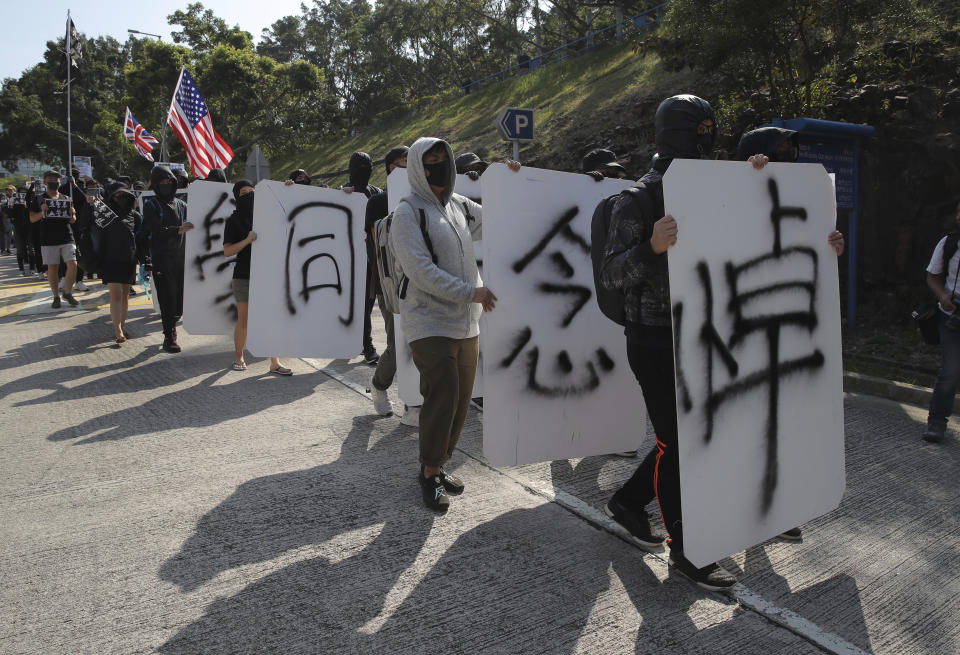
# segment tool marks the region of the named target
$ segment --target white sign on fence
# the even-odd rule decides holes
[[[248,340],[250,352],[258,356],[349,358],[355,356],[362,336],[366,262],[363,235],[364,216],[367,199],[362,193],[347,194],[339,190],[263,180],[255,186],[254,229],[258,237],[252,248]]]
[[[759,172],[748,163],[675,160],[664,177],[665,209],[677,219],[680,237],[668,256],[674,317],[679,443],[685,555],[699,567],[761,542],[837,507],[844,492],[844,462],[841,330],[837,258],[826,241],[837,219],[833,189],[824,167],[818,164],[770,164]]]
[[[628,366],[623,328],[603,317],[595,301],[590,252],[590,222],[598,201],[631,185],[629,181],[608,179],[598,182],[587,176],[525,167],[515,174],[504,165],[494,163],[482,176],[484,204],[484,281],[499,298],[496,309],[481,320],[481,341],[484,351],[484,454],[494,465],[510,465],[618,452],[638,448],[646,433],[646,415],[641,392]]]
[[[190,334],[221,335],[232,334],[236,320],[236,309],[232,292],[231,283],[235,258],[226,258],[223,253],[223,237],[226,220],[235,209],[232,184],[208,181],[197,181],[190,185],[187,201],[187,220],[194,225],[194,229],[186,233],[184,272],[184,327]],[[142,205],[153,192],[145,192],[139,197]]]
[[[401,322],[398,318],[394,323],[395,329],[396,359],[398,394],[405,404],[412,406],[420,406],[424,402],[419,388],[420,377],[412,358],[412,353],[402,331]],[[393,211],[400,200],[410,194],[410,187],[405,168],[396,168],[388,177],[388,210]],[[461,174],[456,177],[455,191],[481,204],[481,187],[480,180],[473,181],[466,175]],[[482,245],[481,238],[482,221],[478,220],[471,224],[475,252],[480,256]],[[483,381],[482,366],[478,366],[471,398],[483,397]],[[483,275],[482,261],[478,259],[481,275]],[[482,363],[483,355],[481,349],[480,359]]]

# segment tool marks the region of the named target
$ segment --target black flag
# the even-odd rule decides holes
[[[68,17],[66,42],[69,49],[68,55],[70,62],[73,67],[79,68],[79,64],[82,59],[82,54],[80,36],[71,18]]]

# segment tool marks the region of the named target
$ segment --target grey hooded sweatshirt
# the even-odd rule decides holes
[[[466,197],[453,193],[456,177],[453,152],[448,143],[436,138],[420,138],[409,148],[407,172],[412,194],[400,202],[394,212],[390,240],[401,274],[410,279],[400,305],[401,324],[408,342],[428,337],[470,338],[478,335],[481,305],[472,301],[476,288],[482,285],[476,261],[471,234],[464,212],[465,206],[476,221],[482,221],[482,207]],[[449,174],[441,202],[429,187],[423,164],[423,155],[438,143],[444,143],[450,163]],[[426,216],[426,226],[437,260],[434,264],[420,228],[420,209]]]

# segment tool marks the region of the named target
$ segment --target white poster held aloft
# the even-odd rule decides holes
[[[820,164],[771,163],[759,172],[746,162],[674,160],[664,178],[665,207],[678,223],[679,237],[668,257],[674,320],[680,474],[685,556],[700,567],[752,546],[838,507],[845,487],[841,330],[837,258],[827,240],[836,223],[835,193],[825,170]]]
[[[412,353],[404,336],[400,319],[398,315],[394,322],[396,350],[396,377],[399,396],[404,403],[410,406],[420,406],[424,402],[419,388],[420,376],[412,358]],[[388,203],[389,211],[393,211],[400,200],[410,194],[410,187],[405,168],[397,168],[388,176]],[[481,203],[481,187],[480,180],[472,180],[467,175],[461,174],[456,176],[455,192]],[[482,246],[481,237],[482,220],[476,220],[470,225],[474,243],[474,249],[479,258]],[[471,398],[483,398],[483,381],[482,366],[478,365]],[[481,275],[483,275],[482,261],[478,259]],[[481,349],[479,358],[482,363],[483,354]]]
[[[348,194],[338,190],[264,180],[256,184],[253,229],[257,235],[252,250],[247,348],[256,356],[351,358],[359,352],[362,339],[366,261],[363,237],[366,197],[359,193]]]
[[[646,433],[646,416],[641,391],[628,366],[623,328],[603,316],[595,300],[590,250],[590,223],[595,208],[602,199],[631,185],[630,181],[607,179],[598,182],[585,175],[523,167],[517,174],[501,164],[493,164],[483,174],[485,283],[499,298],[495,309],[481,320],[481,341],[484,352],[484,455],[495,465],[510,465],[621,452],[638,448]]]
[[[235,258],[227,258],[223,253],[223,237],[226,220],[235,209],[232,184],[208,181],[197,181],[190,185],[187,201],[187,220],[194,225],[194,229],[186,233],[184,272],[184,327],[190,334],[217,335],[232,335],[236,319],[236,310],[231,284]],[[144,192],[139,198],[142,206],[153,196],[153,192]]]

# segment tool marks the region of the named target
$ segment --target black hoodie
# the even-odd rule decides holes
[[[123,182],[114,182],[106,186],[104,200],[109,208],[118,216],[104,227],[100,229],[101,238],[100,255],[101,262],[107,264],[114,263],[118,265],[134,265],[139,261],[143,261],[143,255],[138,251],[135,235],[140,231],[142,223],[141,215],[134,209],[123,211],[113,200],[114,194],[118,192],[128,195],[132,199],[136,199]]]
[[[349,182],[347,186],[353,187],[354,192],[363,193],[368,199],[373,195],[381,192],[380,188],[368,184],[372,171],[372,161],[369,155],[363,152],[354,152],[349,161]]]
[[[143,227],[137,236],[137,242],[141,251],[147,253],[154,268],[161,271],[172,271],[183,268],[185,249],[185,236],[178,233],[186,217],[186,204],[178,198],[163,199],[159,196],[141,198],[143,206]],[[151,188],[155,193],[161,181],[169,179],[173,181],[176,191],[176,177],[167,166],[155,166],[151,172]]]
[[[791,146],[798,147],[796,131],[772,126],[755,129],[743,134],[738,145],[737,158],[742,161],[746,161],[750,157],[757,154],[762,154],[774,161],[778,150],[787,140],[791,141]],[[795,161],[794,152],[788,161]]]

